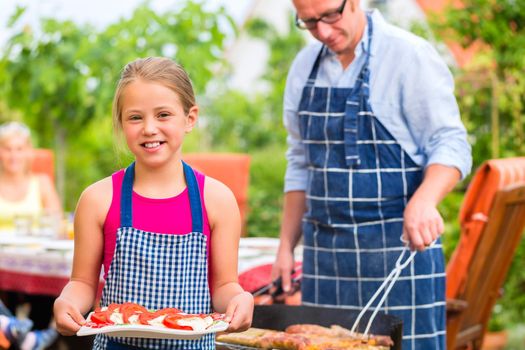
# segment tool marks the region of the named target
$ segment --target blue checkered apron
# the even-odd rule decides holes
[[[408,201],[422,181],[423,171],[408,155],[373,113],[369,101],[369,63],[373,26],[368,15],[368,43],[366,60],[353,88],[336,88],[315,86],[322,48],[303,91],[299,107],[300,128],[308,165],[307,210],[303,218],[304,250],[302,293],[303,304],[361,310],[393,268],[402,248],[403,211]],[[445,274],[441,242],[439,240],[435,246],[415,255],[414,260],[402,273],[381,310],[399,317],[403,320],[403,350],[445,349]]]
[[[147,232],[132,227],[132,191],[134,176],[134,162],[126,170],[122,186],[121,207],[121,226],[118,230],[114,256],[109,269],[100,304],[105,307],[111,303],[135,302],[149,309],[159,309],[167,307],[176,307],[188,313],[211,313],[210,295],[208,283],[208,271],[206,237],[203,232],[202,208],[198,185],[193,170],[183,162],[184,172],[188,189],[192,219],[192,232],[184,235],[167,234]],[[215,349],[213,333],[196,340],[157,339],[110,337],[103,335],[96,335],[93,349],[211,349]]]

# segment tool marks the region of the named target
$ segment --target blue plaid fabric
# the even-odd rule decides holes
[[[302,294],[303,304],[361,310],[393,268],[403,246],[400,240],[403,224],[403,211],[408,201],[422,181],[423,170],[412,160],[373,113],[369,103],[369,50],[365,49],[368,57],[353,88],[336,88],[315,86],[320,57],[316,61],[303,92],[299,108],[300,127],[308,164],[307,211],[303,219],[304,249]],[[414,261],[404,271],[390,293],[381,311],[400,317],[403,321],[404,334],[402,348],[408,350],[445,349],[445,282],[444,261],[441,242],[416,255]],[[369,49],[372,38],[372,22],[369,16]]]
[[[108,273],[101,300],[101,307],[114,303],[135,302],[149,309],[158,309],[168,307],[176,307],[188,313],[211,313],[211,305],[208,281],[208,269],[206,237],[202,232],[202,210],[198,185],[193,172],[190,167],[184,164],[185,175],[188,186],[192,216],[192,232],[185,235],[164,234],[144,231],[132,227],[132,211],[131,198],[134,169],[133,163],[126,171],[122,187],[121,226],[118,231],[115,252]],[[215,349],[215,339],[213,333],[196,340],[158,339],[110,337],[103,335],[97,335],[93,349],[133,348],[146,349]]]

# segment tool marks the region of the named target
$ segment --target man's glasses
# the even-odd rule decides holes
[[[295,23],[298,28],[303,29],[314,29],[317,25],[319,21],[321,21],[328,24],[332,24],[336,22],[341,19],[347,0],[343,0],[342,4],[340,5],[338,9],[334,10],[333,12],[327,13],[319,17],[320,18],[300,19],[296,13]]]

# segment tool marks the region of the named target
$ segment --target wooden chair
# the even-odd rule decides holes
[[[188,153],[183,155],[183,158],[189,165],[208,176],[220,181],[231,189],[237,201],[240,211],[242,223],[242,230],[244,236],[246,233],[246,221],[248,206],[248,190],[249,184],[250,156],[246,154],[222,153]]]
[[[447,349],[480,349],[494,305],[501,294],[501,290],[525,226],[525,157],[518,158],[496,159],[485,162],[476,173],[465,196],[465,199],[460,211],[461,235],[457,246],[447,266]]]
[[[36,173],[43,173],[49,176],[50,180],[54,183],[54,154],[52,150],[48,149],[34,149],[33,152],[32,171]]]

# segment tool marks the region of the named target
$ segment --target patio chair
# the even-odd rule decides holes
[[[243,235],[246,235],[246,221],[248,206],[248,192],[250,164],[250,156],[246,154],[222,153],[186,153],[182,157],[189,165],[208,176],[220,181],[231,189],[236,199],[240,210]]]
[[[494,305],[501,294],[501,290],[525,226],[525,157],[519,158],[496,159],[485,162],[477,171],[470,185],[459,213],[461,228],[460,240],[447,266],[447,349],[480,349]]]
[[[54,154],[52,150],[48,149],[34,149],[33,154],[32,171],[36,173],[41,173],[45,174],[49,177],[52,182],[54,182]]]

